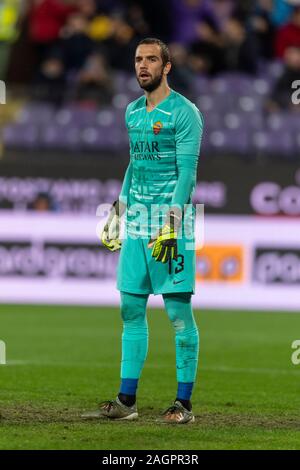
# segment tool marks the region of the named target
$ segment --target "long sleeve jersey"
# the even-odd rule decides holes
[[[163,221],[163,217],[171,206],[176,206],[184,210],[184,205],[190,203],[196,182],[197,167],[203,130],[203,119],[201,114],[194,104],[177,92],[171,90],[169,95],[157,106],[149,112],[146,107],[146,97],[143,96],[128,105],[125,118],[129,136],[130,148],[130,162],[126,172],[119,199],[127,205],[127,229],[129,234],[137,236],[147,237],[157,232]]]

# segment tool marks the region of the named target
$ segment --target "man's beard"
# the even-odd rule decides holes
[[[141,88],[148,92],[152,92],[157,89],[160,85],[162,81],[163,77],[163,70],[162,70],[160,75],[156,76],[153,80],[143,85],[140,80],[138,76],[137,78],[138,82]]]

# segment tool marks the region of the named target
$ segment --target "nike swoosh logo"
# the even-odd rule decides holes
[[[185,281],[186,280],[182,280],[178,281],[173,281],[174,286],[176,284],[178,284]]]

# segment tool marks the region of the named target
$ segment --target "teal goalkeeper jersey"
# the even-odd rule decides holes
[[[185,204],[190,203],[196,182],[197,166],[203,129],[203,119],[201,114],[194,104],[177,92],[171,90],[169,95],[149,113],[146,108],[146,97],[143,96],[128,105],[125,118],[128,131],[130,147],[130,162],[126,172],[120,196],[120,200],[127,204],[126,224],[128,233],[135,236],[148,237],[154,234],[162,224],[168,208],[175,205],[183,209]]]

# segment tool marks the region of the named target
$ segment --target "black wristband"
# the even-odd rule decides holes
[[[114,201],[113,206],[112,204],[113,209],[118,217],[121,217],[124,213],[126,209],[126,205],[123,203],[118,199],[119,200]]]
[[[176,231],[178,230],[181,224],[182,218],[182,210],[176,207],[171,207],[166,216],[166,220],[167,224],[169,222],[172,229]]]

